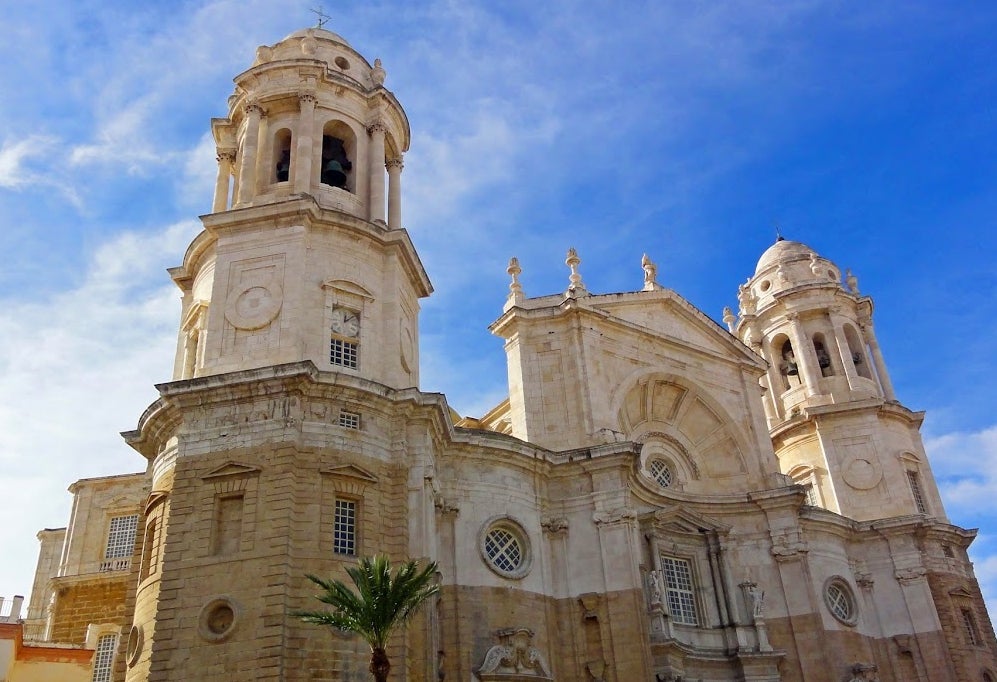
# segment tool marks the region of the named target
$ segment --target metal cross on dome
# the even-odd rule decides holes
[[[331,18],[331,16],[324,13],[324,9],[321,4],[318,9],[310,9],[311,12],[317,14],[318,20],[317,27],[321,29]]]

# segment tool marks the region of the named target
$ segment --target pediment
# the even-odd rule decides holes
[[[730,526],[723,524],[717,520],[689,509],[673,506],[660,509],[648,515],[644,520],[650,530],[665,534],[679,533],[686,534],[699,534],[703,532],[712,532],[726,535],[730,530]]]
[[[958,598],[973,599],[974,595],[963,587],[957,587],[956,589],[950,590],[948,594],[952,597]]]
[[[322,285],[323,289],[330,289],[340,293],[344,293],[372,300],[374,299],[373,295],[366,289],[352,281],[341,279],[332,279],[324,281]]]
[[[232,461],[229,461],[206,474],[202,478],[202,480],[208,480],[226,477],[243,476],[254,475],[259,473],[260,469],[252,466]]]
[[[764,369],[765,361],[707,315],[671,289],[652,292],[641,292],[602,297],[593,297],[588,300],[592,308],[620,321],[638,331],[669,340],[678,345],[689,347],[693,351],[729,358],[741,362],[747,361]]]
[[[145,507],[145,512],[148,513],[150,509],[162,500],[168,497],[168,493],[161,491],[155,491],[150,494],[146,502]]]
[[[345,464],[324,469],[320,471],[321,474],[332,475],[340,477],[352,478],[371,483],[375,483],[378,481],[377,477],[370,472],[358,466],[351,464]]]

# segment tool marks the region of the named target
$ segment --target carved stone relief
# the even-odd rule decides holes
[[[541,651],[532,645],[534,632],[526,628],[511,628],[497,631],[495,634],[500,642],[488,650],[476,675],[481,682],[497,681],[516,682],[523,680],[552,680],[550,667]]]

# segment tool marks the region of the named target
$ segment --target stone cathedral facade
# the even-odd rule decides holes
[[[28,638],[95,648],[90,679],[134,681],[367,680],[368,651],[359,639],[301,623],[291,612],[314,605],[307,573],[342,577],[358,555],[384,554],[438,561],[441,592],[391,644],[395,680],[472,682],[851,681],[996,681],[997,643],[967,552],[976,532],[949,524],[918,432],[924,414],[905,407],[895,394],[872,326],[873,305],[853,277],[803,244],[780,239],[764,253],[720,326],[674,291],[657,284],[654,263],[645,257],[642,290],[609,294],[587,292],[572,250],[567,291],[526,298],[512,260],[510,289],[491,331],[506,342],[509,397],[479,419],[457,417],[441,395],[419,390],[419,307],[433,288],[402,222],[401,173],[411,134],[403,107],[385,86],[385,71],[332,32],[309,28],[258,50],[252,66],[236,78],[226,117],[210,122],[219,157],[213,210],[171,275],[183,295],[174,373],[125,439],[148,463],[145,473],[77,481],[69,527],[42,532],[38,576],[25,627]]]

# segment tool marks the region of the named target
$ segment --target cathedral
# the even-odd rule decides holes
[[[41,531],[37,575],[23,630],[23,648],[67,653],[59,680],[140,682],[370,680],[368,647],[353,635],[303,623],[293,612],[318,606],[306,573],[341,578],[358,557],[376,554],[438,562],[440,591],[391,642],[392,679],[428,682],[765,682],[996,682],[997,642],[967,551],[976,532],[949,524],[919,433],[924,414],[905,407],[895,392],[873,326],[873,303],[852,275],[804,244],[780,238],[764,252],[719,324],[657,280],[655,264],[645,256],[641,290],[604,294],[588,292],[571,249],[566,290],[538,297],[523,294],[516,260],[509,261],[509,291],[496,291],[493,333],[505,341],[508,397],[479,418],[457,416],[443,395],[419,389],[419,309],[434,288],[403,225],[401,177],[411,129],[379,59],[370,63],[338,34],[312,27],[258,49],[250,68],[237,76],[226,116],[210,121],[219,163],[212,210],[170,276],[183,294],[174,373],[123,439],[147,462],[144,472],[76,481],[68,527]]]

